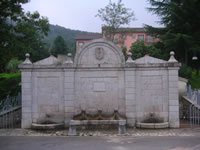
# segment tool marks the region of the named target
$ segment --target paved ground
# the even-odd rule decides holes
[[[200,150],[200,128],[191,129],[189,128],[183,128],[179,129],[172,129],[152,130],[130,129],[127,130],[127,136],[117,136],[117,130],[98,131],[82,130],[78,132],[80,136],[73,137],[67,136],[68,132],[67,130],[40,132],[39,131],[20,129],[0,129],[0,150]]]
[[[192,136],[183,137],[179,136],[175,136],[171,137],[167,136],[160,137],[148,136],[136,137],[138,136],[119,136],[115,137],[111,136],[103,136],[97,137],[99,136],[91,137],[88,136],[84,137],[59,137],[45,136],[47,137],[41,136],[40,137],[34,136],[0,136],[0,149],[3,150],[200,150],[200,137]]]

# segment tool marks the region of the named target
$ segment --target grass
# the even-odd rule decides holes
[[[15,73],[0,73],[0,78],[12,78],[17,76],[21,76],[21,73],[19,72]]]

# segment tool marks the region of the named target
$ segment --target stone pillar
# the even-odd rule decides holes
[[[136,107],[136,99],[135,95],[136,95],[135,91],[136,85],[135,87],[136,82],[135,77],[135,64],[131,57],[132,54],[129,51],[128,55],[128,59],[126,63],[125,74],[125,102],[126,110],[127,124],[128,126],[133,127],[135,126]]]
[[[126,133],[126,120],[119,120],[118,134],[121,135],[125,135]]]
[[[178,70],[180,65],[178,63],[174,57],[174,52],[170,52],[171,57],[170,58],[168,62],[169,62],[168,72],[169,88],[169,127],[172,128],[178,128],[180,127],[179,114],[179,106],[178,89]]]
[[[68,58],[66,62],[64,63],[65,67],[64,72],[64,97],[65,113],[65,126],[68,127],[69,125],[70,120],[72,120],[74,115],[74,96],[75,98],[74,93],[75,93],[74,90],[74,76],[73,61],[71,59],[71,54],[68,54]]]
[[[170,67],[168,68],[169,82],[169,124],[170,128],[179,128],[180,124],[179,119],[179,106],[178,89],[178,67]]]
[[[26,60],[18,67],[20,68],[22,73],[21,74],[22,95],[22,114],[21,127],[24,128],[31,128],[32,120],[32,73],[32,69],[30,69],[32,65],[32,64],[29,59],[30,54],[26,54]]]

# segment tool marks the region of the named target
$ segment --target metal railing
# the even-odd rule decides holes
[[[189,108],[190,114],[190,127],[192,128],[196,127],[200,127],[200,106],[195,104],[191,104]]]
[[[187,90],[187,96],[190,100],[194,102],[194,104],[196,104],[200,105],[200,90],[194,90],[190,87],[192,86],[191,85],[187,86],[186,92]]]
[[[5,99],[0,102],[0,128],[13,128],[20,127],[21,119],[21,94],[20,92],[17,96],[13,97],[9,96],[8,95],[6,99]]]

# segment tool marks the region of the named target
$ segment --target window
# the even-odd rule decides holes
[[[144,35],[138,35],[138,40],[140,41],[144,41]]]
[[[121,35],[121,39],[124,40],[128,39],[127,38],[127,36],[125,35]]]
[[[114,43],[118,43],[119,39],[118,41],[118,38],[114,38]]]
[[[154,37],[150,36],[149,34],[147,37],[147,42],[153,42],[154,41]]]
[[[136,39],[136,35],[134,35],[133,34],[132,39]]]
[[[85,44],[83,42],[79,42],[79,48],[83,46],[81,45]]]

